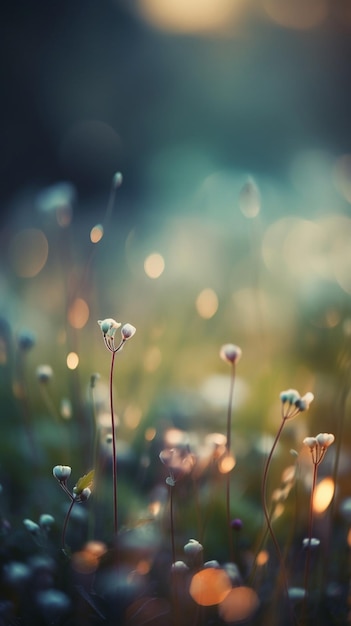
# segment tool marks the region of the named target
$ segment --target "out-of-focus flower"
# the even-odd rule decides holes
[[[280,397],[282,405],[282,417],[284,420],[293,418],[299,413],[309,409],[309,407],[314,398],[313,392],[308,392],[303,396],[301,397],[298,391],[294,389],[289,389],[280,393]]]
[[[44,364],[37,367],[36,372],[36,376],[39,381],[40,382],[45,384],[51,380],[53,376],[53,370],[51,366],[49,365]]]
[[[22,330],[18,335],[17,339],[19,348],[23,351],[27,351],[31,349],[35,344],[36,340],[36,338],[35,334],[30,331],[26,330]]]

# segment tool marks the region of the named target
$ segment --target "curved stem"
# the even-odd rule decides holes
[[[63,527],[62,532],[62,548],[65,552],[65,538],[68,522],[71,512],[76,501],[73,497],[72,499],[65,518]]]
[[[112,461],[113,483],[113,508],[114,528],[114,532],[117,536],[118,524],[118,513],[117,490],[117,461],[116,446],[115,423],[113,401],[113,373],[115,357],[116,352],[114,350],[112,354],[110,372],[110,409],[111,415],[112,437]]]
[[[287,598],[288,598],[288,586],[284,562],[282,554],[272,526],[267,506],[266,499],[267,483],[268,473],[273,454],[283,429],[286,419],[284,415],[274,441],[273,445],[269,454],[265,465],[261,489],[261,493],[263,510],[269,532],[271,536],[281,567],[282,580]],[[290,604],[291,621],[294,623],[294,619]]]

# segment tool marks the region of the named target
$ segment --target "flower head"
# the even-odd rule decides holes
[[[122,326],[121,331],[122,339],[125,341],[131,338],[135,334],[136,330],[136,329],[132,324],[128,323],[127,323]]]
[[[71,467],[67,466],[60,465],[56,465],[53,469],[53,474],[55,478],[61,482],[66,482],[66,481],[69,477],[71,474]]]
[[[236,364],[234,363],[238,362],[242,355],[242,351],[241,348],[233,344],[229,343],[223,345],[220,350],[220,357],[226,362],[232,364]]]
[[[48,383],[51,379],[53,375],[53,371],[51,366],[49,365],[41,365],[37,367],[36,372],[37,379],[42,383]]]
[[[111,318],[107,318],[103,320],[98,320],[98,323],[104,336],[110,337],[113,338],[117,329],[121,326],[121,323],[120,323],[115,320]]]
[[[303,396],[301,397],[298,391],[294,389],[289,389],[280,393],[280,397],[282,404],[282,415],[283,419],[290,419],[294,417],[299,413],[304,411],[308,409],[310,405],[314,398],[313,392],[308,392]]]
[[[311,450],[312,460],[315,465],[319,465],[323,459],[326,453],[328,447],[334,442],[335,438],[333,434],[327,433],[321,433],[314,437],[307,437],[303,440],[303,444],[307,446]]]

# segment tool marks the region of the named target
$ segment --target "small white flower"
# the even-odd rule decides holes
[[[71,467],[67,466],[60,465],[56,465],[53,469],[53,474],[55,478],[61,482],[65,482],[69,477],[71,474]]]
[[[122,325],[118,322],[112,318],[107,318],[103,320],[98,320],[98,323],[104,336],[107,336],[113,338],[117,329]]]
[[[123,325],[121,329],[121,334],[124,341],[125,341],[131,338],[135,334],[136,330],[136,329],[132,324],[128,323],[127,323]]]
[[[335,440],[335,438],[333,434],[327,433],[321,433],[316,436],[316,439],[318,443],[321,447],[326,448],[330,446]]]

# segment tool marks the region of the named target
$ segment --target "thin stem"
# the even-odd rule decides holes
[[[235,362],[233,362],[232,372],[230,380],[230,386],[228,406],[227,417],[227,440],[226,444],[227,450],[228,455],[230,455],[231,449],[231,440],[232,412],[233,398],[235,378]],[[229,546],[230,560],[233,561],[234,560],[233,549],[233,538],[231,524],[230,496],[230,484],[231,472],[228,472],[226,476],[226,511],[227,525],[229,541]]]
[[[308,582],[310,565],[311,545],[312,534],[313,520],[313,501],[316,484],[317,478],[318,464],[314,462],[313,478],[311,491],[310,504],[309,514],[308,535],[307,555],[306,558],[304,578],[304,588],[305,592],[304,599],[304,606],[305,604],[308,591]]]
[[[172,563],[175,563],[176,559],[175,543],[174,530],[173,508],[173,488],[174,487],[170,486],[170,519],[171,535],[172,555]]]
[[[283,414],[282,420],[274,441],[273,445],[269,454],[265,465],[261,489],[261,493],[263,509],[264,514],[269,532],[273,541],[279,561],[281,566],[282,580],[287,598],[288,598],[288,586],[284,562],[282,554],[272,526],[266,500],[267,483],[268,473],[273,454],[283,429],[286,419],[286,418]],[[291,607],[289,604],[292,624],[295,621],[292,612]]]
[[[76,501],[73,497],[72,499],[65,518],[63,527],[62,532],[62,548],[64,552],[65,550],[65,539],[66,531],[68,523],[69,518],[74,505]]]
[[[117,463],[116,446],[115,423],[114,415],[113,398],[113,372],[116,352],[114,350],[112,354],[110,372],[110,408],[111,414],[112,436],[112,460],[113,482],[113,505],[114,527],[114,532],[117,536],[118,524],[118,513],[117,490]]]

